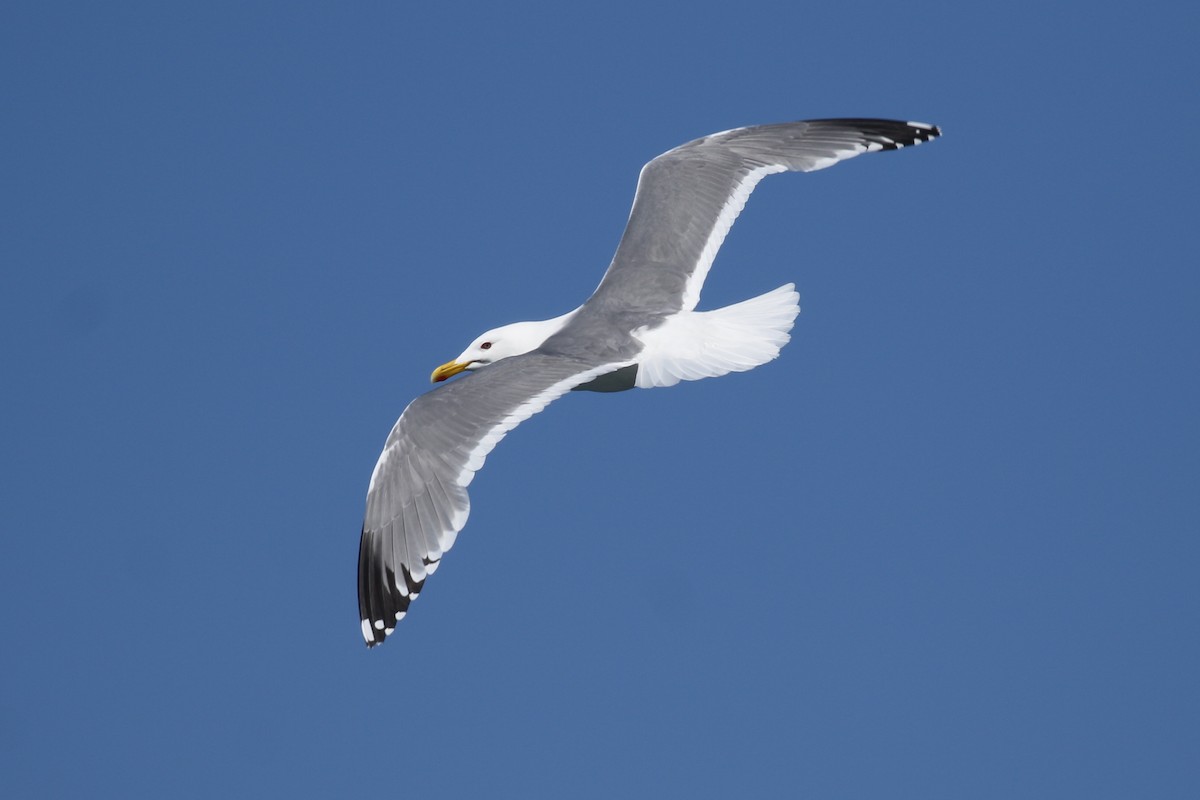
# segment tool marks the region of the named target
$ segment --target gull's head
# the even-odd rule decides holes
[[[518,322],[487,331],[478,337],[455,359],[436,368],[431,375],[431,382],[440,382],[467,370],[473,370],[506,358],[527,353],[537,348],[565,323],[565,318],[560,317],[553,320]]]

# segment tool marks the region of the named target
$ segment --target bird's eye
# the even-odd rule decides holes
[[[487,350],[491,348],[493,343],[489,342],[485,342],[480,345],[480,349],[483,350]]]

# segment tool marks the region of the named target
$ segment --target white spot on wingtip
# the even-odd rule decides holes
[[[406,611],[398,611],[395,615],[395,619],[397,622],[403,619],[406,615]]]
[[[373,623],[375,630],[383,630],[385,626],[385,622],[381,620],[377,620]]]

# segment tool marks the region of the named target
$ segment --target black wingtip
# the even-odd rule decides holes
[[[942,132],[940,126],[920,122],[910,121],[905,123],[913,133],[912,144],[919,144],[925,142],[931,141],[941,136]]]
[[[845,131],[850,130],[864,137],[870,145],[870,149],[878,151],[895,150],[931,141],[941,136],[942,132],[939,126],[921,122],[863,118],[839,118],[810,121],[812,125]]]
[[[358,592],[361,632],[367,648],[373,648],[386,640],[407,613],[411,601],[417,597],[424,586],[425,578],[417,581],[406,565],[400,564],[401,575],[397,576],[393,569],[389,552],[385,552],[385,538],[388,534],[363,528],[360,544],[358,572]],[[428,567],[438,560],[425,558],[424,563]],[[408,593],[398,590],[401,580]]]

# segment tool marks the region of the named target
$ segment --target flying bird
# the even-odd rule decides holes
[[[731,306],[703,312],[695,310],[706,275],[724,239],[755,186],[766,175],[786,171],[813,172],[861,154],[919,144],[940,136],[939,127],[921,123],[870,119],[828,119],[738,128],[697,139],[654,158],[641,169],[629,220],[613,259],[595,292],[578,308],[554,319],[513,323],[479,335],[457,358],[433,370],[432,381],[438,384],[460,373],[470,372],[412,400],[392,429],[370,479],[360,543],[358,589],[362,636],[369,648],[381,643],[394,629],[465,525],[469,511],[468,486],[492,449],[514,427],[571,390],[611,391],[658,387],[750,369],[776,358],[800,309],[793,283]]]

